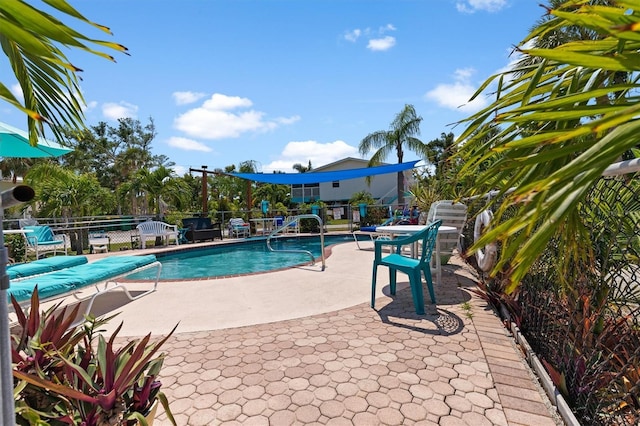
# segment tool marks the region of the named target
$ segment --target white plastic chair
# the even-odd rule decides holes
[[[229,236],[232,237],[234,236],[239,238],[240,236],[247,237],[250,235],[250,225],[243,220],[245,219],[239,218],[231,218],[229,221]]]
[[[442,226],[451,226],[457,229],[458,233],[451,233],[439,234],[438,239],[441,255],[451,255],[454,248],[459,248],[460,240],[467,218],[467,206],[462,203],[458,203],[451,200],[441,200],[431,204],[427,217],[427,224],[437,220],[442,220]]]

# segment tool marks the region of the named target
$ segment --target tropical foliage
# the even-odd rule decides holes
[[[496,239],[502,242],[501,256],[493,272],[507,269],[512,291],[554,235],[563,234],[561,250],[567,259],[563,266],[586,262],[591,253],[580,244],[588,238],[577,214],[578,205],[606,168],[638,144],[637,135],[640,129],[637,72],[640,68],[640,12],[636,1],[620,0],[609,6],[586,0],[570,0],[549,11],[550,17],[533,30],[521,44],[521,53],[538,59],[530,64],[493,76],[483,84],[474,97],[494,87],[495,102],[463,121],[467,126],[459,138],[460,157],[465,163],[460,176],[475,182],[464,195],[477,196],[497,188],[501,195],[492,201],[496,210],[496,226],[477,243],[478,247]],[[528,43],[549,33],[580,26],[596,36],[589,40],[573,40],[552,48],[524,48]],[[508,218],[501,216],[514,205],[518,211]]]
[[[404,159],[404,150],[407,149],[413,151],[423,158],[428,158],[429,152],[427,146],[421,140],[415,137],[420,135],[420,124],[423,118],[416,114],[415,108],[411,105],[405,105],[402,111],[396,115],[390,126],[390,130],[384,130],[376,131],[367,135],[359,144],[359,150],[360,154],[365,155],[375,149],[375,151],[369,160],[368,167],[379,166],[394,150],[398,160],[398,163],[402,163]],[[405,189],[403,172],[397,172],[397,201],[399,205],[405,205],[404,196]]]
[[[69,310],[56,305],[41,313],[37,291],[34,291],[29,309],[24,309],[12,298],[19,325],[12,337],[11,355],[14,369],[16,404],[16,425],[56,425],[81,424],[86,426],[147,424],[145,417],[158,399],[162,403],[169,419],[175,423],[166,398],[160,390],[161,384],[157,379],[165,356],[158,353],[159,349],[173,333],[175,329],[156,343],[150,343],[150,334],[138,341],[130,341],[116,349],[115,342],[120,326],[108,340],[98,332],[99,328],[113,318],[88,318],[85,323],[77,326],[72,325],[79,313],[79,304]]]
[[[0,43],[22,91],[23,97],[22,102],[14,96],[6,85],[0,82],[0,99],[25,112],[28,116],[27,125],[32,145],[36,145],[38,135],[44,136],[43,121],[48,122],[57,139],[61,139],[60,129],[65,126],[76,128],[83,128],[83,109],[85,102],[78,84],[78,73],[83,71],[72,64],[65,54],[62,48],[72,48],[114,61],[113,57],[102,50],[126,53],[126,48],[120,44],[91,38],[64,24],[61,20],[22,0],[0,2]],[[64,17],[75,19],[81,23],[111,35],[108,28],[90,21],[64,0],[43,2]]]

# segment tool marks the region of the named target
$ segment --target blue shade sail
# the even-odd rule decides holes
[[[421,160],[416,161],[372,167],[322,172],[292,173],[274,173],[270,174],[256,173],[223,173],[227,175],[253,181],[276,184],[307,184],[337,181],[390,173],[394,173],[414,168],[416,164]]]

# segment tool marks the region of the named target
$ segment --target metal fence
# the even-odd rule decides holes
[[[584,425],[640,425],[640,180],[637,172],[625,173],[623,169],[619,174],[601,178],[579,208],[581,223],[590,239],[582,240],[587,261],[571,260],[569,271],[560,272],[559,264],[567,261],[558,240],[552,240],[520,285],[516,295],[495,295],[502,290],[500,279],[483,281],[484,291],[509,306],[512,315],[535,352],[543,361],[550,375],[571,407],[577,419]],[[561,273],[570,275],[560,277]]]
[[[136,227],[139,223],[149,220],[159,220],[182,227],[181,219],[201,215],[196,212],[174,212],[162,217],[151,215],[129,216],[101,216],[62,218],[28,218],[42,225],[49,225],[56,234],[66,234],[71,253],[86,252],[90,250],[89,235],[95,233],[109,237],[108,251],[121,251],[137,248],[139,244]],[[326,230],[338,230],[351,231],[362,225],[373,225],[381,223],[389,216],[391,209],[390,205],[378,205],[366,206],[364,217],[360,208],[345,204],[318,207],[308,206],[303,209],[291,209],[286,212],[286,216],[314,213],[322,218]],[[224,211],[212,212],[206,215],[214,222],[220,222],[224,237],[229,237],[227,225],[232,217],[240,217],[250,222],[253,234],[257,233],[256,227],[259,222],[250,219],[278,216],[281,212],[273,211],[263,212],[259,209],[252,210]],[[19,229],[23,217],[5,217],[3,221],[4,229]],[[300,224],[300,229],[303,233],[319,231],[316,221],[303,219]],[[23,239],[21,234],[5,235],[5,240],[11,251],[14,247],[13,241]],[[24,250],[20,253],[10,253],[10,257],[18,262],[24,260]]]

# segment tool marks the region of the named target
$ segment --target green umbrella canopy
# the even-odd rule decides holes
[[[26,158],[57,157],[69,153],[72,149],[64,147],[56,143],[43,138],[39,138],[37,146],[31,146],[29,142],[29,137],[28,133],[19,129],[13,127],[5,123],[0,122],[0,157]]]

